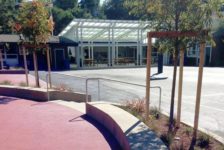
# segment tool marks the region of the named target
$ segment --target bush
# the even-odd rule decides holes
[[[0,85],[13,85],[11,81],[7,80],[4,80],[4,81],[0,83]]]
[[[59,86],[52,88],[59,91],[73,92],[71,88],[70,89],[67,85],[63,84],[60,84]]]
[[[190,136],[193,130],[191,127],[186,127],[185,131],[183,132],[188,136]]]
[[[204,133],[200,133],[197,140],[197,145],[202,148],[206,148],[209,147],[210,141],[210,136]]]
[[[143,99],[136,99],[138,100],[134,100],[126,101],[125,105],[128,109],[132,109],[131,110],[136,112],[137,113],[141,113],[139,114],[144,113],[145,109],[145,104],[144,106],[145,102]]]
[[[25,82],[21,82],[20,81],[19,86],[23,87],[27,87],[27,84]]]
[[[150,115],[155,118],[158,119],[160,118],[160,112],[158,108],[156,107],[151,107],[150,110]]]
[[[170,147],[171,143],[172,145],[173,139],[173,135],[170,133],[165,133],[161,135],[160,138],[164,143],[167,147]]]

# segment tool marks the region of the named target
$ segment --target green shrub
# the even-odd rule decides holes
[[[151,107],[150,110],[150,115],[157,119],[161,118],[160,117],[160,112],[158,108],[156,107]]]
[[[205,148],[209,147],[210,141],[210,136],[204,133],[200,133],[197,140],[197,145],[201,148]]]
[[[193,131],[194,130],[190,127],[186,127],[185,131],[183,132],[188,136],[190,136]]]
[[[5,80],[1,82],[0,85],[13,85],[11,81],[7,80]]]

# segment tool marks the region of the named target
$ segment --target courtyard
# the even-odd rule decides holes
[[[222,75],[224,72],[224,68],[205,68],[204,72],[201,103],[200,118],[199,127],[206,131],[211,133],[218,137],[222,141],[224,137],[224,126],[223,128],[224,121],[223,117],[224,113],[223,95],[224,80],[222,79]],[[146,68],[135,68],[133,69],[115,69],[93,70],[82,70],[74,71],[56,72],[52,74],[52,78],[53,84],[59,85],[63,84],[75,91],[81,92],[85,92],[85,78],[103,78],[117,80],[125,82],[138,84],[145,85]],[[100,80],[100,100],[119,103],[123,103],[128,100],[131,100],[139,98],[141,99],[145,97],[145,88],[143,87],[116,82],[110,82],[106,80]],[[191,125],[193,124],[194,115],[195,107],[196,92],[198,69],[195,67],[184,67],[183,94],[182,117],[182,121]],[[164,67],[163,73],[152,77],[154,79],[156,79],[151,82],[151,86],[158,86],[162,88],[162,97],[161,108],[164,113],[168,113],[170,106],[170,101],[172,77],[173,67]],[[91,81],[88,86],[89,93],[91,94],[93,100],[98,101],[98,90],[96,81]],[[158,89],[151,89],[151,105],[158,107],[159,101],[159,94]],[[152,68],[152,74],[157,74],[157,68]],[[175,102],[175,106],[177,104],[177,88],[176,90]],[[42,72],[41,75],[42,79],[45,79],[45,72]],[[177,87],[178,89],[178,81],[177,83]]]

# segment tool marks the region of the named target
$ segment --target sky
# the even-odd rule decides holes
[[[104,4],[102,3],[106,0],[100,0],[100,4]]]

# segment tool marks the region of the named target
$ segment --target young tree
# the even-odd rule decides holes
[[[38,71],[37,54],[36,56],[37,51],[41,49],[42,45],[46,44],[53,31],[53,21],[51,20],[47,9],[42,2],[38,1],[33,1],[31,2],[23,3],[21,6],[18,17],[18,23],[21,27],[20,31],[19,31],[25,38],[26,46],[30,48],[30,50],[33,54],[33,59],[35,72],[36,86],[40,88]]]
[[[126,0],[125,6],[131,9],[130,13],[134,14],[145,13],[143,16],[146,20],[147,16],[148,16],[152,22],[153,26],[156,31],[177,31],[181,32],[186,31],[202,32],[204,30],[210,31],[212,24],[212,18],[215,12],[219,12],[220,5],[224,2],[221,0]],[[205,39],[209,41],[211,40],[211,35],[206,37],[201,37],[201,39],[183,38],[168,39],[164,38],[158,41],[158,46],[159,50],[168,51],[172,54],[173,58],[173,63],[174,67],[173,74],[172,90],[171,94],[170,117],[170,122],[169,129],[171,130],[173,129],[174,109],[174,105],[176,82],[176,78],[178,61],[178,57],[180,50],[185,49],[189,43],[200,40]],[[139,12],[136,10],[140,10]]]

